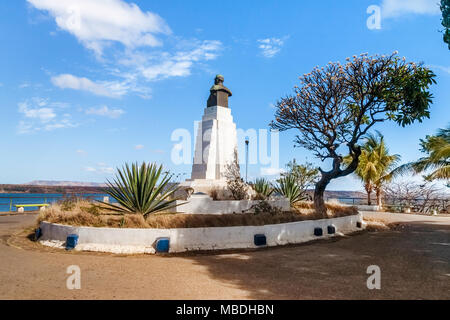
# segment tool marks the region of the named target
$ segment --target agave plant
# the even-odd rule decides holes
[[[107,180],[108,189],[106,193],[116,200],[119,204],[101,203],[114,212],[122,214],[140,214],[147,218],[149,214],[160,212],[177,206],[176,201],[178,199],[173,198],[174,193],[178,190],[178,187],[169,185],[171,175],[167,172],[163,172],[162,166],[158,166],[155,164],[149,164],[143,163],[140,167],[137,163],[133,163],[131,167],[127,164],[121,169],[117,169],[117,173],[113,182]]]
[[[299,201],[301,201],[305,199],[302,195],[302,191],[300,187],[298,185],[296,181],[296,178],[292,175],[287,175],[282,177],[278,180],[278,184],[275,188],[275,191],[285,197],[289,199],[291,204],[292,205]]]
[[[274,191],[269,181],[263,178],[259,178],[255,180],[255,181],[252,185],[252,187],[256,193],[264,198],[268,198]]]

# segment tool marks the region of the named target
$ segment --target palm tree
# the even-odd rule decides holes
[[[421,158],[415,162],[408,163],[399,167],[397,171],[401,174],[411,172],[418,174],[430,170],[432,171],[424,177],[427,181],[440,180],[450,180],[450,124],[444,129],[440,129],[436,136],[427,136],[425,140],[421,140],[421,151],[428,154],[426,157]]]
[[[106,192],[119,203],[117,204],[101,203],[114,212],[122,214],[140,214],[147,218],[149,214],[160,212],[177,206],[176,201],[178,199],[173,198],[174,193],[178,190],[178,187],[169,184],[171,176],[168,172],[163,172],[162,166],[157,167],[157,164],[148,164],[144,163],[139,167],[138,163],[133,163],[131,167],[127,164],[121,169],[119,169],[113,182],[107,181],[108,190]]]
[[[368,201],[368,205],[372,205],[371,198],[371,194],[375,189],[377,200],[377,204],[381,207],[381,198],[384,184],[392,179],[395,173],[391,170],[400,159],[400,155],[390,155],[387,147],[385,143],[384,137],[378,130],[376,135],[370,134],[366,137],[366,141],[362,148],[362,152],[359,160],[359,164],[355,172],[355,173],[362,181],[367,194]],[[344,163],[349,164],[352,160],[345,157]]]

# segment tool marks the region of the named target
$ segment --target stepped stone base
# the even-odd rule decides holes
[[[193,179],[185,181],[180,184],[180,191],[175,195],[184,198],[190,195],[185,191],[191,187],[191,194],[199,193],[203,193],[209,195],[210,195],[213,190],[217,192],[217,195],[221,198],[226,198],[230,197],[230,193],[227,189],[227,185],[226,180],[201,179]]]

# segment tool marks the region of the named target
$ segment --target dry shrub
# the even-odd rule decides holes
[[[215,201],[219,200],[219,190],[216,188],[214,188],[210,190],[209,194],[211,198]]]
[[[373,221],[366,221],[366,230],[370,232],[375,232],[388,230],[391,228],[385,224],[381,222]]]
[[[358,214],[357,208],[353,206],[348,206],[342,205],[338,203],[332,202],[327,202],[326,204],[328,217],[331,218],[341,217]],[[294,210],[304,214],[315,214],[314,203],[310,201],[302,201],[295,203],[293,208]]]
[[[282,212],[279,210],[267,210],[267,212],[260,210],[256,213],[230,214],[217,215],[160,213],[151,215],[145,220],[143,216],[138,214],[118,215],[114,214],[110,214],[103,208],[84,200],[79,200],[68,210],[63,210],[60,204],[54,204],[47,210],[40,213],[38,222],[44,221],[68,225],[79,226],[105,227],[116,228],[156,228],[160,229],[175,228],[225,227],[236,226],[256,226],[285,223],[308,220],[314,220],[323,218],[316,215],[311,202],[298,202],[292,212]],[[328,205],[329,213],[329,217],[339,217],[358,213],[356,208],[336,205]]]
[[[274,215],[269,213],[263,213],[256,215],[252,213],[238,214],[229,214],[211,215],[204,214],[194,215],[182,214],[154,215],[150,216],[147,220],[148,225],[152,228],[190,228],[213,227],[249,226],[258,226],[270,224],[275,224],[293,222],[306,220],[306,217],[293,212],[287,212]]]
[[[102,207],[85,200],[73,201],[69,206],[67,202],[54,204],[48,209],[40,213],[38,219],[38,223],[45,221],[52,223],[56,223],[77,226],[108,227],[148,228],[148,227],[143,216],[135,214],[123,215],[108,214]]]

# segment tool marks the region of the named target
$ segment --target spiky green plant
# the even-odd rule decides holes
[[[251,185],[254,190],[258,195],[259,196],[263,198],[268,198],[274,191],[272,186],[268,180],[264,178],[259,178],[255,180],[255,182]]]
[[[106,193],[116,200],[119,204],[101,203],[112,211],[121,214],[140,214],[147,218],[149,214],[156,213],[176,207],[176,199],[172,197],[179,187],[169,185],[171,175],[167,172],[163,172],[163,167],[156,164],[149,164],[143,163],[139,166],[137,163],[133,163],[131,167],[127,164],[121,169],[117,169],[117,174],[112,182],[107,180],[108,189]]]
[[[298,185],[296,181],[296,178],[292,175],[282,176],[278,181],[278,185],[275,187],[275,191],[285,197],[288,198],[291,204],[292,205],[299,201],[301,201],[305,199],[302,195],[302,191],[300,187]]]

